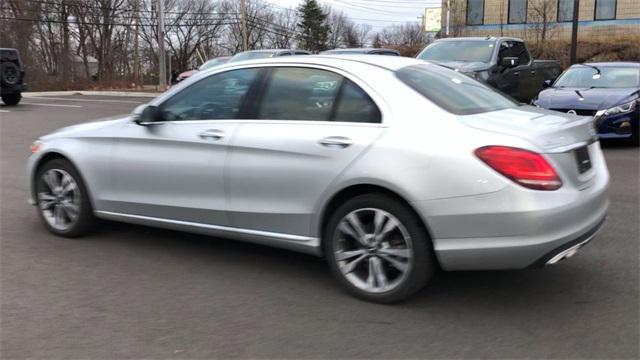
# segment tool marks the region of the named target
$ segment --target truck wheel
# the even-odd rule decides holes
[[[12,86],[18,84],[20,79],[20,71],[17,65],[11,62],[5,62],[0,65],[0,79],[3,85]]]
[[[12,93],[14,94],[10,94],[2,95],[2,101],[8,106],[13,106],[18,104],[22,98],[20,93]]]

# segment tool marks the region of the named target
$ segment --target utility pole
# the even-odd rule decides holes
[[[63,79],[65,86],[65,90],[68,90],[69,80],[71,78],[70,69],[70,58],[71,56],[69,40],[69,26],[68,22],[69,18],[68,5],[67,7],[66,1],[62,1],[62,9],[61,13],[63,18],[62,20],[63,28],[63,40],[62,71]]]
[[[164,91],[167,85],[166,72],[166,63],[165,40],[164,17],[163,0],[157,0],[158,31],[159,60],[159,90]]]
[[[575,64],[577,61],[577,46],[578,32],[579,10],[579,0],[574,0],[572,28],[571,48],[570,53],[570,64]]]
[[[135,88],[139,88],[141,84],[140,83],[140,70],[139,47],[139,39],[140,17],[140,0],[135,0],[135,24],[134,47],[134,79]]]
[[[242,47],[243,51],[247,51],[248,49],[248,37],[247,32],[246,11],[246,5],[245,0],[240,0],[240,6],[242,33]]]
[[[451,0],[447,0],[447,4],[446,23],[446,37],[449,37],[450,33],[450,14]]]

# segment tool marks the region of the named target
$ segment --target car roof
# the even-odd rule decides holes
[[[277,52],[275,53],[282,52],[301,51],[303,50],[287,49],[258,49],[256,50],[249,50],[238,53],[238,54],[243,53],[253,53],[268,52],[268,53]]]
[[[591,62],[587,63],[584,63],[584,65],[594,66],[599,67],[636,67],[640,68],[640,62]],[[570,67],[578,66],[582,65],[580,64],[575,64]]]
[[[340,48],[328,50],[321,53],[322,54],[330,54],[336,52],[344,52],[363,53],[367,53],[375,51],[387,51],[396,53],[400,53],[397,50],[385,48],[379,48],[367,47],[365,48]]]
[[[436,40],[437,42],[452,41],[491,41],[495,42],[500,40],[505,41],[503,40],[512,41],[518,41],[523,42],[523,40],[519,38],[513,37],[500,37],[486,36],[484,37],[469,37],[447,38],[443,38]]]
[[[301,57],[285,57],[269,58],[246,60],[225,64],[215,68],[217,69],[244,64],[267,65],[271,63],[285,64],[289,63],[332,66],[336,67],[357,65],[373,66],[386,69],[391,71],[395,71],[401,68],[413,65],[425,64],[426,61],[413,58],[394,56],[373,56],[364,54],[344,55],[322,54],[324,55],[312,55]]]

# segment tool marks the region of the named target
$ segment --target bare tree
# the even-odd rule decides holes
[[[557,9],[557,2],[554,0],[531,0],[529,4],[529,17],[530,29],[533,33],[535,38],[536,46],[540,46],[544,44],[552,31],[556,28],[557,24],[555,21],[555,16]]]
[[[223,17],[216,12],[216,6],[208,0],[177,0],[173,9],[173,15],[171,16],[166,28],[167,32],[167,42],[169,46],[175,67],[184,70],[196,67],[200,63],[195,55],[202,45],[210,41],[220,35],[220,30],[224,23]]]

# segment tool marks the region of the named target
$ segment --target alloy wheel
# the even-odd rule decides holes
[[[372,293],[379,293],[391,291],[398,287],[408,275],[413,262],[413,253],[411,239],[405,226],[393,215],[383,210],[375,208],[365,208],[352,211],[343,218],[339,223],[333,238],[335,251],[334,256],[341,273],[351,284],[360,289]]]
[[[80,212],[80,205],[81,199],[79,189],[77,184],[73,177],[67,172],[61,169],[50,169],[43,173],[39,181],[38,188],[38,204],[43,217],[51,227],[57,230],[64,231],[70,229],[78,219]]]

